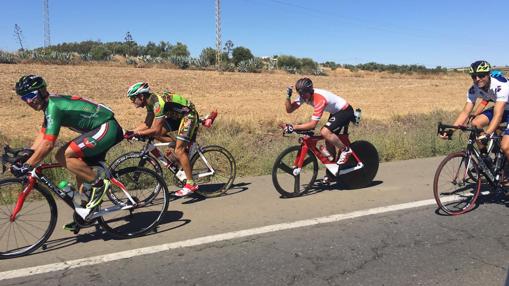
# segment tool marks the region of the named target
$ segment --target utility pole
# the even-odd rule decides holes
[[[20,51],[24,51],[23,42],[23,38],[22,31],[19,25],[17,24],[15,24],[14,29],[14,34],[16,38],[19,43],[20,47]]]
[[[217,70],[221,72],[221,45],[222,47],[221,38],[221,21],[220,0],[216,0],[215,2],[216,6],[216,60]]]
[[[48,1],[50,0],[44,0],[43,4],[44,16],[44,47],[48,47],[51,45],[50,36],[50,29],[49,12],[49,8]]]

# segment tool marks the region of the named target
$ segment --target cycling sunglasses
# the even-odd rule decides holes
[[[30,92],[22,96],[21,97],[22,100],[29,103],[30,102],[31,102],[39,95],[39,91],[37,90]]]
[[[476,74],[472,74],[471,77],[474,81],[477,77],[481,79],[482,79],[489,75],[489,73],[474,73]]]

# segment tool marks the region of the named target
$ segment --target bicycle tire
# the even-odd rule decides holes
[[[479,196],[481,188],[480,172],[476,163],[470,159],[471,165],[467,167],[468,157],[464,151],[449,154],[444,158],[437,168],[434,178],[433,185],[433,189],[434,197],[439,208],[447,214],[452,215],[458,215],[463,214],[471,210],[476,206],[476,202]],[[475,172],[468,172],[473,168]],[[478,176],[472,179],[471,176]],[[452,185],[447,187],[448,183]],[[458,186],[458,190],[454,189]]]
[[[236,176],[236,163],[234,158],[228,150],[221,146],[214,145],[210,145],[201,148],[201,154],[206,158],[208,163],[211,165],[215,172],[215,173],[209,176],[199,177],[200,174],[208,173],[210,170],[201,157],[200,152],[196,152],[193,156],[190,162],[193,175],[193,180],[199,185],[199,189],[196,192],[201,195],[208,198],[221,196],[227,192],[232,186]],[[204,166],[197,165],[201,162]]]
[[[49,238],[53,232],[57,221],[57,207],[53,197],[47,189],[41,188],[36,185],[32,189],[30,194],[26,197],[23,206],[14,222],[10,222],[9,218],[16,204],[16,200],[19,192],[23,191],[24,187],[22,178],[9,178],[0,180],[0,259],[14,258],[26,255],[36,250],[44,244]],[[49,207],[48,212],[49,216],[47,222],[40,221],[48,215],[42,215],[44,206]],[[29,244],[25,246],[16,245],[14,249],[8,249],[13,241],[14,243],[23,242]],[[41,232],[41,234],[35,234],[27,230],[34,227],[37,232]],[[14,239],[5,236],[7,231],[7,236],[14,235]],[[43,223],[44,227],[38,227],[41,222]],[[15,235],[21,235],[22,239]],[[34,242],[28,242],[31,238]],[[13,191],[17,194],[12,196]],[[29,234],[29,236],[24,236],[24,234]],[[13,185],[20,185],[18,187]]]
[[[350,147],[356,154],[364,165],[362,168],[343,175],[338,176],[337,179],[338,184],[344,188],[349,189],[353,189],[362,188],[370,185],[375,177],[379,167],[379,158],[377,150],[370,142],[361,140],[352,143]],[[342,168],[347,168],[355,166],[357,163],[354,157],[351,155],[348,161]]]
[[[118,211],[98,218],[98,222],[106,231],[115,236],[121,238],[130,238],[143,235],[151,231],[156,228],[165,212],[167,211],[169,203],[169,192],[166,184],[163,178],[154,171],[146,168],[136,167],[128,167],[119,170],[112,174],[114,178],[118,180],[127,188],[128,192],[139,205],[133,209]],[[153,188],[160,188],[156,196],[150,200],[143,201],[138,198],[137,194],[142,193],[144,198],[143,192],[154,193]],[[116,186],[112,184],[112,191],[117,199],[120,199],[122,203],[128,202],[127,197],[121,197],[122,192]],[[135,212],[136,210],[140,211],[153,205],[155,210],[148,213]],[[140,174],[143,178],[135,181],[130,178],[136,174]],[[108,202],[103,202],[100,208],[108,207]],[[147,186],[141,184],[153,184],[156,186]],[[110,202],[115,205],[119,202]],[[127,215],[121,217],[122,213]]]
[[[302,146],[291,146],[284,150],[275,160],[272,170],[272,179],[274,187],[281,196],[287,198],[297,197],[308,191],[313,185],[316,180],[318,173],[318,163],[316,158],[312,152],[308,150],[301,173],[297,176],[293,175],[294,166],[292,166],[298,153],[300,152]],[[303,174],[309,179],[303,179],[307,182],[305,184],[301,184],[301,176]],[[285,174],[292,177],[282,178]],[[311,169],[305,167],[311,163]],[[293,176],[293,187],[292,184],[292,178]],[[283,172],[278,172],[280,170]],[[309,176],[310,171],[311,175]]]
[[[115,172],[127,161],[133,161],[133,166],[147,168],[147,166],[151,166],[147,169],[150,169],[154,171],[159,175],[164,178],[163,170],[159,162],[153,157],[149,155],[142,157],[139,152],[130,152],[120,156],[114,160],[112,164],[111,163],[110,168],[111,173]],[[114,202],[120,203],[120,202],[111,191],[106,192],[109,199]],[[157,196],[159,189],[155,189],[153,194],[143,200],[149,200],[153,199],[153,197]]]

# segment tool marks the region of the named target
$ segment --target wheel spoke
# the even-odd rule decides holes
[[[278,167],[285,172],[291,175],[293,175],[293,169],[289,167],[289,166],[282,162],[281,162]]]

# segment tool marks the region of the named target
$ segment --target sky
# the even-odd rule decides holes
[[[231,40],[235,47],[242,46],[250,49],[255,56],[289,55],[311,58],[318,62],[333,61],[340,64],[355,64],[373,62],[388,64],[417,64],[429,67],[464,67],[476,60],[485,59],[496,66],[509,65],[509,1],[437,0],[416,1],[408,0],[363,1],[337,0],[221,0],[222,43]],[[121,1],[105,0],[49,0],[51,44],[89,40],[112,41],[123,41],[128,30],[136,42],[144,45],[149,41],[157,42],[167,41],[173,44],[180,42],[186,44],[193,57],[197,57],[205,47],[215,47],[215,0],[125,0]],[[43,0],[1,0],[3,5],[0,20],[0,50],[15,51],[20,47],[14,33],[15,23],[21,27],[25,48],[31,49],[44,46],[43,15]]]

